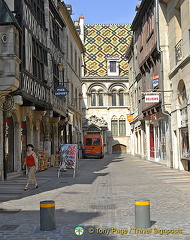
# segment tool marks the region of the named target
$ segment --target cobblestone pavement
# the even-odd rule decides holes
[[[72,178],[72,169],[58,178],[56,167],[52,167],[45,171],[37,173],[37,177],[39,185],[39,189],[32,189],[32,185],[27,192],[23,191],[26,181],[26,176],[22,176],[5,181],[0,183],[0,239],[19,240],[41,239],[54,240],[58,239],[73,240],[77,239],[86,240],[149,239],[180,239],[190,240],[190,172],[169,169],[162,165],[137,158],[130,155],[106,155],[105,159],[85,159],[79,161],[79,167],[76,173],[76,177]],[[150,199],[151,226],[148,230],[140,229],[135,229],[135,211],[134,200]],[[51,231],[40,231],[40,202],[46,200],[55,200],[55,211],[56,229]],[[80,236],[75,235],[74,230],[76,226],[82,226],[84,229],[84,234]],[[167,230],[172,229],[183,233],[174,233],[174,230]]]

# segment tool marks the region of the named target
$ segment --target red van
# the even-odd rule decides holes
[[[101,135],[93,134],[88,134],[84,136],[84,158],[91,157],[96,157],[103,158],[104,156],[104,149],[102,137]]]

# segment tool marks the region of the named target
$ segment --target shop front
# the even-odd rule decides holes
[[[14,122],[12,116],[6,118],[6,124],[5,141],[5,151],[6,165],[6,169],[7,173],[15,172],[14,171]]]

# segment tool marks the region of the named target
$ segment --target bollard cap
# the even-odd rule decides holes
[[[41,201],[40,203],[40,207],[55,207],[55,201],[51,200],[47,200],[45,201]]]
[[[150,205],[150,200],[137,200],[133,203],[136,205]]]

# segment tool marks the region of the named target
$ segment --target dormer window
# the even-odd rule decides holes
[[[115,56],[111,56],[107,58],[108,74],[108,76],[119,76],[119,58]]]
[[[110,72],[112,73],[116,73],[116,61],[110,61]]]

